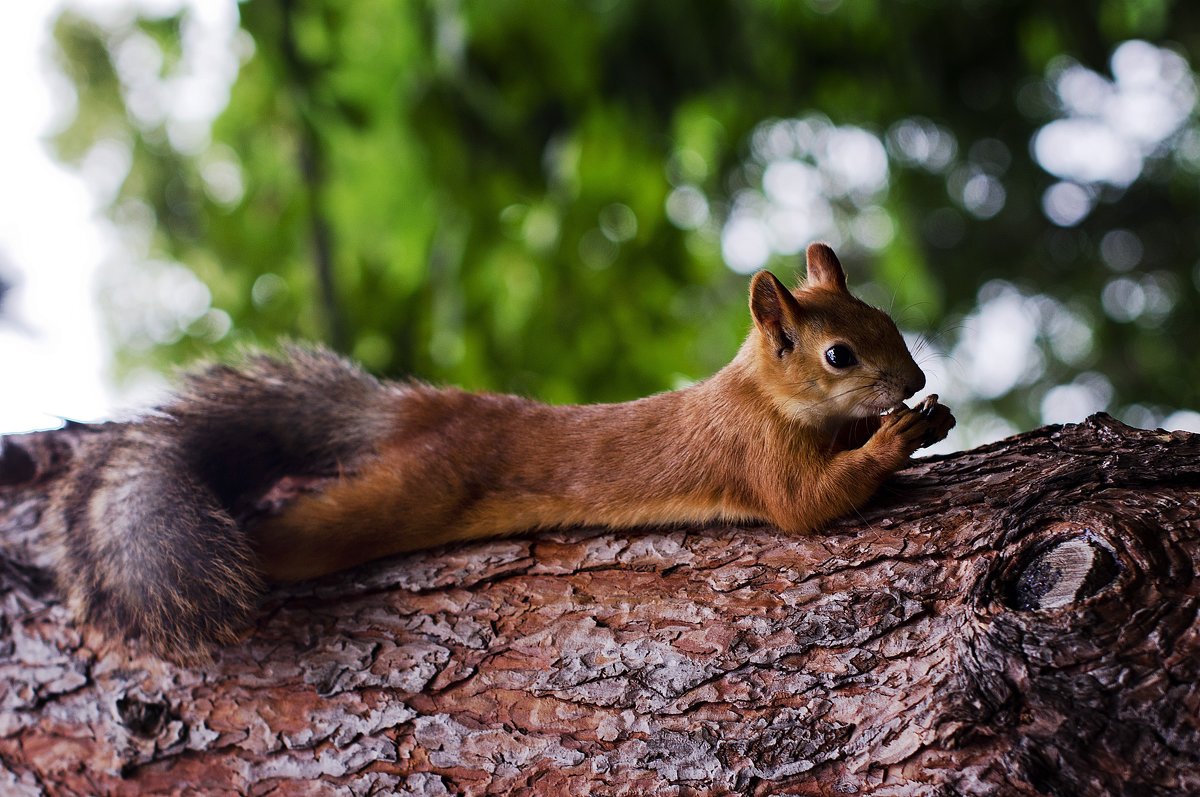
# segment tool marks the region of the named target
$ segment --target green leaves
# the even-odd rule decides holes
[[[856,289],[897,311],[907,329],[937,336],[935,366],[950,374],[966,433],[973,410],[987,424],[1034,425],[1045,418],[1045,398],[1055,386],[1111,382],[1113,410],[1138,402],[1159,414],[1200,402],[1194,382],[1179,378],[1196,355],[1154,343],[1200,333],[1191,268],[1200,258],[1200,240],[1190,231],[1200,198],[1192,172],[1196,119],[1148,159],[1143,175],[1125,192],[1096,193],[1093,212],[1075,226],[1058,227],[1041,207],[1054,179],[1029,156],[1032,137],[1061,111],[1054,81],[1065,54],[1098,73],[1120,40],[1170,30],[1182,41],[1196,37],[1185,12],[1163,3],[1105,4],[1100,23],[1059,18],[1039,3],[633,2],[307,2],[254,0],[239,5],[240,29],[203,20],[193,11],[161,19],[119,18],[101,25],[69,12],[58,21],[59,58],[78,93],[77,115],[54,140],[61,158],[95,172],[108,152],[109,212],[130,241],[130,265],[110,267],[114,325],[127,362],[174,362],[246,341],[268,344],[280,336],[332,340],[377,371],[568,401],[625,399],[705,376],[730,358],[747,327],[744,278],[727,267],[728,222],[742,210],[765,238],[766,264],[783,276],[800,267],[790,237],[833,239]],[[963,324],[984,324],[986,295],[1026,307],[1029,370],[997,396],[987,396],[956,358],[979,353]],[[1144,250],[1130,281],[1171,287],[1172,308],[1144,322],[1120,321],[1104,311],[1101,242],[1115,228],[1137,237]],[[179,117],[204,34],[240,66],[211,128],[181,127]],[[143,325],[131,310],[150,282],[173,279],[172,263],[183,263],[209,288],[210,306]],[[1090,320],[1097,354],[1063,360],[1052,330]],[[768,141],[774,128],[800,136],[787,153]],[[810,177],[826,205],[806,204],[798,185]],[[761,214],[782,209],[794,214],[780,226]]]

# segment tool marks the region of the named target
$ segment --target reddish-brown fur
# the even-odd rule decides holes
[[[955,421],[934,396],[910,410],[901,404],[925,383],[892,320],[848,294],[840,264],[829,247],[817,244],[808,249],[808,283],[790,292],[766,271],[756,275],[749,294],[754,326],[734,361],[709,379],[686,389],[615,405],[549,406],[521,398],[411,385],[391,385],[391,430],[372,459],[322,493],[301,498],[281,516],[264,522],[252,533],[263,571],[274,580],[294,580],[331,572],[378,557],[453,541],[483,538],[540,528],[585,524],[615,527],[763,519],[790,533],[806,533],[863,504],[915,449],[943,438]],[[825,359],[825,351],[840,342],[856,353],[859,366],[838,370]]]

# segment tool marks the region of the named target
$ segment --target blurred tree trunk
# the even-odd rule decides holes
[[[1200,581],[1200,436],[1130,429],[1103,415],[1076,426],[1049,427],[955,456],[920,461],[894,479],[868,509],[819,536],[788,538],[768,528],[689,528],[638,533],[558,532],[407,556],[267,596],[258,627],[206,669],[185,669],[119,651],[102,654],[94,632],[72,626],[47,574],[38,525],[48,486],[69,474],[107,427],[81,427],[10,439],[0,460],[0,498],[0,794],[570,794],[1179,795],[1200,793]]]

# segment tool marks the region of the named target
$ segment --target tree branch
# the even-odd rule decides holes
[[[185,669],[118,650],[104,654],[93,631],[72,625],[45,572],[45,492],[69,477],[111,427],[86,427],[11,439],[5,449],[9,485],[0,489],[0,792],[16,794],[130,794],[150,792],[324,794],[565,794],[1182,795],[1200,792],[1200,580],[1200,435],[1133,430],[1102,414],[1076,426],[1049,427],[950,457],[921,460],[895,478],[866,510],[820,535],[789,538],[769,528],[710,527],[623,532],[563,531],[405,556],[268,595],[258,626],[207,669]]]
[[[294,32],[295,0],[280,0],[282,27],[280,46],[286,73],[286,84],[297,112],[299,132],[298,166],[306,191],[313,263],[330,344],[337,351],[346,352],[349,341],[344,316],[337,295],[334,274],[332,229],[323,212],[325,202],[326,158],[320,134],[313,121],[311,81],[312,69],[297,50]]]

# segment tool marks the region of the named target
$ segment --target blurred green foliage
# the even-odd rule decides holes
[[[191,11],[160,19],[131,15],[101,22],[67,11],[57,21],[59,60],[78,93],[78,115],[54,140],[63,161],[85,164],[98,145],[117,143],[127,169],[108,206],[143,274],[114,264],[106,291],[125,364],[180,362],[245,343],[268,344],[280,335],[329,341],[379,372],[529,394],[553,401],[622,400],[704,377],[728,361],[748,326],[744,277],[725,266],[721,235],[740,197],[761,191],[765,164],[753,143],[778,118],[861,128],[889,142],[886,185],[866,200],[836,199],[833,222],[852,284],[894,306],[904,328],[926,334],[949,353],[981,301],[980,287],[999,278],[1027,297],[1050,296],[1091,328],[1091,345],[1064,357],[1040,327],[1035,344],[1043,362],[1002,394],[967,396],[966,402],[1017,427],[1036,425],[1046,392],[1083,374],[1100,374],[1112,384],[1114,410],[1136,403],[1159,412],[1200,405],[1196,348],[1183,342],[1200,337],[1194,269],[1200,260],[1200,177],[1179,164],[1168,141],[1127,189],[1094,188],[1095,208],[1080,223],[1060,227],[1042,212],[1043,193],[1057,181],[1030,156],[1036,130],[1062,114],[1047,78],[1064,56],[1105,76],[1114,47],[1130,38],[1170,44],[1194,64],[1200,37],[1200,6],[1167,0],[1048,3],[1026,0],[810,0],[674,0],[343,2],[332,0],[252,0],[237,7],[242,32],[230,40],[240,64],[226,107],[198,137],[138,98],[127,73],[139,67],[171,95],[171,77],[187,69]],[[1100,243],[1112,229],[1130,231],[1142,244],[1137,273],[1172,275],[1172,308],[1146,324],[1105,314],[1101,295],[1115,275],[1100,259]],[[887,136],[905,120],[919,120],[953,136],[952,161],[933,168],[904,159]],[[964,174],[985,174],[1003,189],[1002,208],[973,213],[960,184]],[[847,230],[869,209],[886,234],[866,246]],[[768,265],[789,279],[798,259],[774,253]],[[172,270],[182,263],[208,287],[208,296]],[[168,295],[144,292],[160,271]],[[176,306],[163,320],[141,305]],[[672,197],[692,204],[671,217]]]

